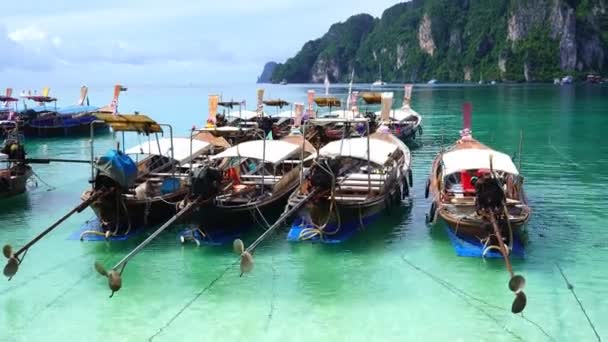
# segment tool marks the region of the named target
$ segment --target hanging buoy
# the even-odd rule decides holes
[[[429,194],[430,186],[430,179],[427,179],[427,181],[425,187],[425,198],[428,198]]]

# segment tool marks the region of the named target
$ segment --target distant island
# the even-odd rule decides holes
[[[608,71],[608,9],[605,0],[503,0],[481,1],[459,0],[414,0],[396,5],[386,10],[379,19],[366,14],[352,16],[342,23],[333,24],[327,33],[320,38],[306,42],[297,54],[283,63],[266,64],[258,82],[320,83],[328,75],[331,82],[348,82],[353,68],[356,73],[355,82],[369,83],[381,79],[387,82],[424,82],[433,79],[443,82],[488,81],[547,82],[568,74],[580,79],[589,74],[607,75]]]
[[[257,82],[258,83],[271,83],[272,81],[272,75],[278,64],[279,63],[273,62],[269,62],[267,63],[266,63],[263,69],[262,74],[258,77]]]

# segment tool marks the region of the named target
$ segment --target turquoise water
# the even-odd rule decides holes
[[[347,243],[335,246],[285,243],[285,229],[257,248],[254,272],[241,278],[230,247],[214,248],[179,244],[175,236],[180,227],[170,228],[129,263],[123,276],[123,289],[110,299],[106,280],[93,271],[94,260],[100,260],[110,267],[146,237],[142,235],[129,242],[79,242],[66,238],[93,214],[90,210],[74,216],[29,251],[17,275],[9,283],[0,278],[0,340],[15,341],[76,339],[129,341],[154,340],[298,341],[437,340],[473,341],[549,340],[533,321],[556,341],[591,341],[596,338],[554,264],[559,262],[603,339],[608,337],[608,234],[603,224],[607,217],[608,147],[601,138],[608,125],[608,87],[559,87],[547,85],[504,85],[479,87],[415,87],[413,105],[424,117],[423,146],[413,150],[414,186],[411,207],[406,207],[379,221]],[[533,212],[526,258],[514,261],[514,269],[527,278],[525,319],[509,313],[513,296],[507,287],[508,278],[503,261],[456,257],[442,226],[429,227],[424,223],[429,204],[424,198],[424,185],[433,157],[440,147],[456,140],[461,123],[460,108],[464,101],[472,101],[474,137],[513,156],[517,150],[521,129],[524,133],[522,171]],[[77,204],[91,172],[86,164],[35,165],[35,171],[51,188],[41,182],[26,195],[0,202],[0,244],[10,243],[17,248]],[[256,85],[163,89],[131,87],[121,100],[121,111],[137,110],[173,124],[177,135],[184,135],[192,125],[204,123],[208,93],[222,93],[224,98],[247,99],[249,109],[254,107]],[[27,141],[31,157],[88,158],[88,138]],[[268,96],[305,101],[307,86],[266,86]],[[111,95],[109,89],[91,89],[91,103],[105,104]],[[77,98],[77,89],[53,89],[66,105]],[[96,141],[96,151],[103,151],[112,145],[111,135]]]

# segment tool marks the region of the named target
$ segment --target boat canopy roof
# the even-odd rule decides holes
[[[232,101],[221,101],[217,103],[219,104],[217,105],[224,107],[231,108],[231,110],[234,106],[238,106],[242,104],[242,102]]]
[[[8,159],[8,155],[1,153],[0,154],[0,161],[2,160],[6,160]]]
[[[286,110],[288,111],[283,111],[275,115],[274,116],[274,117],[285,118],[291,118],[295,117],[295,112],[290,110]]]
[[[259,113],[255,111],[247,110],[242,110],[240,111],[236,110],[238,111],[233,111],[229,112],[226,116],[228,117],[232,117],[241,119],[246,120],[250,120],[259,116]]]
[[[368,156],[367,152],[368,148],[368,137],[362,137],[360,138],[352,138],[334,141],[329,143],[320,149],[319,154],[320,156],[329,157],[347,157],[364,160],[368,160]],[[369,137],[369,148],[370,152],[369,159],[373,164],[384,165],[389,159],[391,154],[401,147],[398,145],[384,140],[376,139]]]
[[[158,123],[147,116],[139,114],[120,114],[116,115],[103,113],[96,113],[96,117],[100,120],[104,121],[107,124],[115,131],[130,132],[138,132],[147,134],[152,133],[163,133],[162,129]]]
[[[23,98],[34,101],[44,103],[53,102],[57,101],[57,99],[49,96],[33,95],[26,95],[28,96],[23,96]]]
[[[408,106],[404,106],[403,108],[391,110],[389,113],[390,118],[396,121],[401,121],[405,120],[410,117],[415,116],[419,116],[419,114],[410,107]],[[375,115],[379,117],[381,116],[381,111],[377,111],[376,110]]]
[[[360,117],[359,113],[351,110],[347,110],[341,109],[343,110],[336,110],[329,112],[331,113],[326,114],[327,117],[333,117],[349,119],[353,119],[359,117]]]
[[[74,105],[72,106],[68,106],[57,109],[57,113],[64,115],[70,115],[82,113],[89,113],[96,112],[99,108],[100,107],[92,106],[78,105]]]
[[[181,164],[186,163],[201,154],[212,146],[212,144],[205,141],[194,139],[192,141],[192,155],[190,152],[190,138],[176,137],[173,140],[173,159],[177,161]],[[155,141],[146,142],[130,148],[124,153],[128,154],[135,155],[137,154],[158,155],[169,157],[171,156],[171,138],[159,138],[158,143]]]
[[[314,99],[314,101],[318,106],[323,107],[329,106],[333,107],[337,107],[341,106],[341,102],[338,98],[334,97],[318,97]]]
[[[300,151],[301,145],[279,140],[255,140],[242,143],[232,147],[212,157],[212,159],[230,158],[232,157],[244,159],[248,158],[260,160],[264,160],[265,162],[275,164],[279,163]]]
[[[515,175],[518,175],[519,173],[510,156],[501,152],[486,148],[469,148],[465,149],[458,149],[444,153],[442,157],[443,170],[443,174],[447,175],[466,170],[490,169],[490,158],[492,158],[492,168],[497,171],[500,171]]]
[[[18,100],[19,99],[8,96],[0,95],[0,102],[17,102]]]
[[[282,107],[290,104],[290,103],[284,100],[278,99],[275,99],[271,100],[265,100],[264,99],[263,104],[269,106],[273,106],[282,108]]]
[[[379,92],[365,92],[360,95],[366,104],[380,104],[381,102],[381,93]]]

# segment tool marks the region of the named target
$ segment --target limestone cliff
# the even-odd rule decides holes
[[[332,82],[349,80],[351,69],[356,69],[356,82],[371,82],[378,77],[378,69],[381,64],[383,80],[394,82],[423,82],[434,77],[442,82],[474,80],[481,76],[484,80],[548,81],[566,74],[583,77],[588,73],[608,74],[608,17],[606,0],[414,0],[389,7],[378,20],[368,15],[359,15],[349,18],[346,22],[333,25],[323,37],[305,44],[296,56],[277,66],[272,75],[273,82],[286,79],[290,82],[322,82],[327,72]]]

